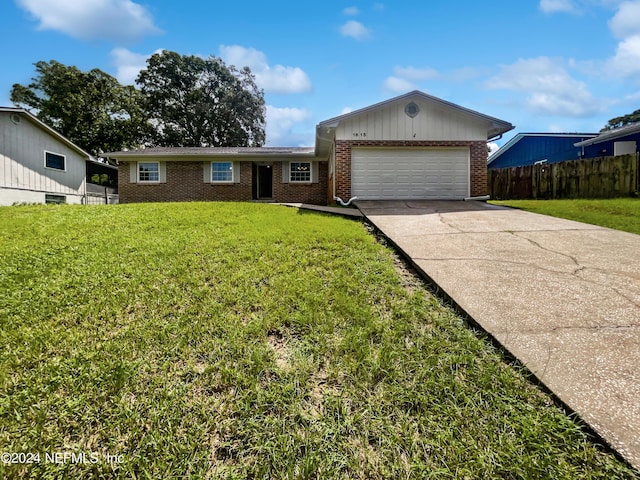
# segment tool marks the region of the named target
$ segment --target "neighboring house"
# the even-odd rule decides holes
[[[640,144],[640,122],[614,129],[602,132],[594,138],[584,140],[576,143],[576,147],[585,149],[590,153],[584,157],[589,158],[601,156],[615,156],[639,153],[638,147]]]
[[[491,154],[488,159],[488,168],[493,169],[532,165],[542,163],[555,163],[563,161],[579,159],[585,157],[585,149],[574,145],[579,142],[597,137],[598,133],[519,133],[512,138],[499,149]]]
[[[86,163],[90,155],[25,110],[20,108],[0,107],[0,205],[11,205],[15,203],[83,203],[86,192]]]
[[[119,179],[120,203],[154,201],[229,200],[256,200],[321,204],[333,203],[337,196],[346,201],[355,195],[360,199],[459,199],[487,195],[487,141],[505,133],[514,127],[509,123],[416,91],[407,94],[340,116],[324,121],[317,125],[315,147],[273,147],[157,148],[109,153],[104,155],[118,160],[120,166]]]

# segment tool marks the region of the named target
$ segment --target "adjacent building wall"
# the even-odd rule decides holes
[[[85,191],[86,173],[86,158],[52,135],[34,124],[26,116],[11,112],[0,112],[0,205],[9,205],[22,202],[35,203],[44,203],[46,194],[65,195],[67,203],[82,203]],[[45,167],[45,151],[65,156],[65,171]]]

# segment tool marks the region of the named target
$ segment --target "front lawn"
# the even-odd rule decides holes
[[[631,478],[636,474],[590,439],[587,433],[485,339],[417,283],[397,274],[392,252],[378,243],[360,222],[266,204],[190,203],[105,206],[29,206],[0,208],[0,452],[14,452],[0,464],[1,478],[226,478],[230,479],[315,478],[321,479],[478,478]]]
[[[614,199],[573,199],[551,200],[517,200],[491,201],[490,203],[507,206],[552,216],[578,221],[633,233],[640,234],[640,198],[618,198]]]

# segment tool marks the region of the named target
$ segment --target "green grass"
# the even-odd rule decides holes
[[[618,198],[614,199],[580,199],[546,200],[518,200],[492,201],[493,204],[507,206],[552,216],[569,219],[633,233],[640,234],[640,198]]]
[[[0,466],[1,478],[134,478],[317,479],[636,478],[634,472],[591,440],[586,432],[484,338],[415,281],[398,274],[391,251],[379,244],[360,222],[270,205],[218,203],[103,206],[31,206],[0,208],[0,452],[40,453],[41,463]],[[98,463],[45,462],[45,453],[84,453]],[[106,461],[106,455],[121,456],[122,463]]]

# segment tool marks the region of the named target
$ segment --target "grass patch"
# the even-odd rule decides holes
[[[0,209],[0,451],[40,453],[41,463],[0,466],[2,478],[320,478],[325,479],[444,478],[632,478],[635,472],[593,443],[585,432],[484,339],[423,288],[406,288],[394,267],[392,255],[359,222],[271,205],[220,203],[188,203],[105,206],[29,206]],[[84,453],[98,462],[44,462],[46,452]]]
[[[491,201],[490,203],[507,206],[552,216],[578,221],[633,233],[640,234],[640,198],[618,198],[614,199],[573,199],[551,200],[517,200]]]

